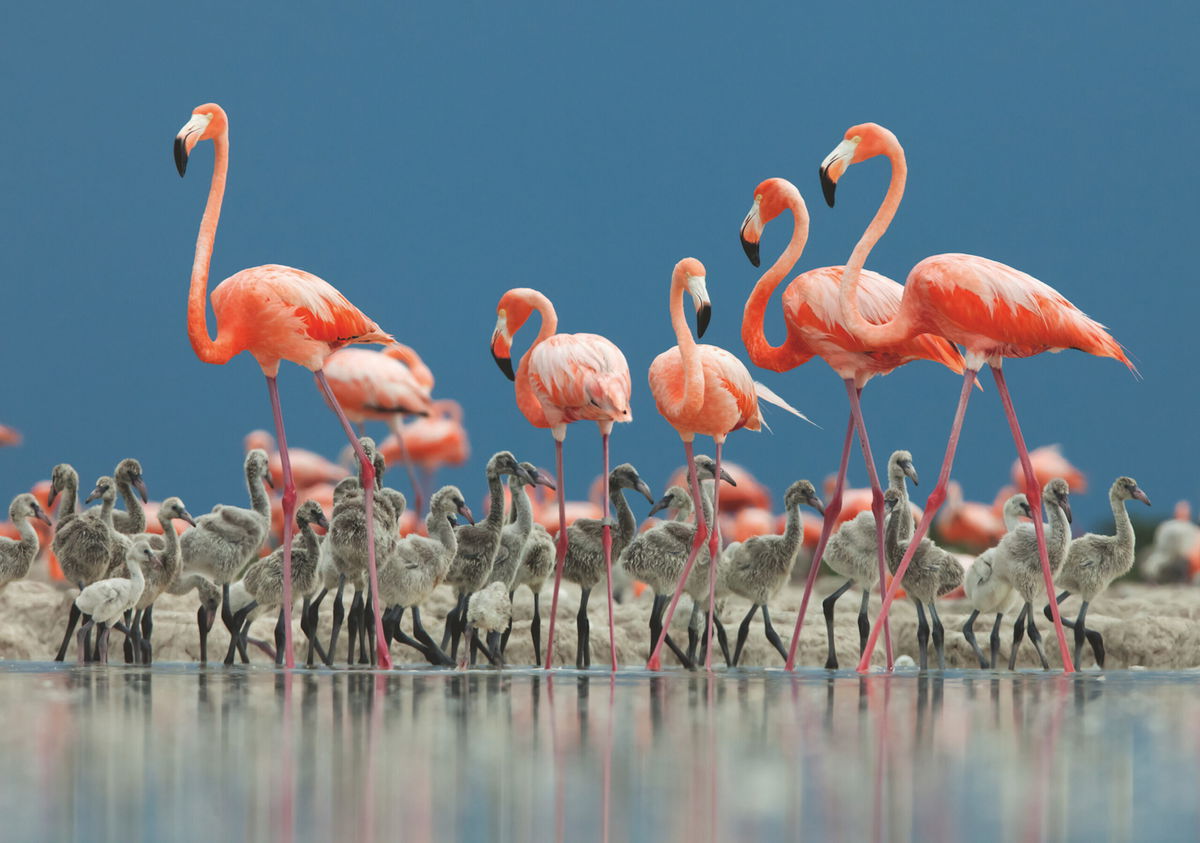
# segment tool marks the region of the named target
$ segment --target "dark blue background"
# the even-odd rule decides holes
[[[7,7],[0,63],[5,80],[1,323],[8,382],[0,419],[27,434],[24,448],[0,452],[4,494],[25,489],[62,459],[75,462],[86,482],[129,454],[142,458],[153,496],[181,494],[194,511],[242,498],[241,435],[271,423],[263,379],[249,356],[219,368],[198,363],[185,338],[185,299],[194,241],[211,170],[211,144],[201,145],[184,182],[173,171],[171,141],[196,104],[219,101],[232,117],[232,163],[210,286],[243,267],[277,261],[318,273],[427,359],[438,377],[437,393],[464,401],[476,454],[470,470],[445,475],[479,497],[483,456],[500,447],[551,466],[551,437],[526,425],[486,350],[498,297],[508,286],[534,285],[556,301],[563,330],[602,332],[623,347],[634,375],[634,423],[615,432],[614,460],[632,460],[656,487],[680,458],[678,438],[656,413],[644,377],[653,356],[674,343],[666,312],[670,267],[686,254],[705,261],[715,313],[708,340],[741,354],[740,311],[757,275],[740,252],[737,230],[761,178],[784,175],[800,186],[813,212],[812,239],[798,269],[843,262],[886,188],[883,160],[856,167],[831,212],[820,201],[816,166],[851,124],[871,119],[892,128],[906,146],[911,174],[905,204],[868,265],[899,280],[926,254],[966,250],[1007,262],[1052,284],[1126,343],[1145,377],[1139,382],[1114,362],[1070,353],[1010,363],[1007,369],[1030,445],[1059,442],[1095,483],[1074,505],[1086,525],[1105,515],[1104,489],[1119,472],[1136,476],[1164,513],[1174,499],[1195,494],[1196,416],[1191,341],[1198,302],[1194,265],[1197,26],[1195,9],[1080,3],[1006,7],[855,3],[730,4],[704,12],[691,5],[607,4],[603,11],[567,10],[560,4],[430,4],[406,10],[305,3]],[[772,485],[833,472],[847,409],[841,382],[819,360],[785,375],[755,374],[811,416],[820,430],[768,410],[774,434],[734,434],[726,451]],[[871,385],[864,400],[877,454],[908,446],[931,482],[941,456],[959,381],[931,364],[915,364]],[[1013,450],[991,382],[970,408],[956,472],[972,496],[988,499],[1007,477]],[[288,366],[280,380],[293,443],[336,454],[342,435],[303,370]],[[576,425],[568,438],[569,493],[580,498],[600,465],[595,426]],[[790,221],[770,226],[762,250],[768,264],[786,244]],[[768,325],[773,341],[783,335],[777,295]]]

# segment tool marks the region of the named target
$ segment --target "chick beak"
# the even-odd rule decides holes
[[[194,527],[197,525],[193,517],[185,510],[180,514],[179,518]]]
[[[273,490],[275,489],[275,485],[269,470],[263,475],[263,480],[269,488]]]
[[[148,493],[146,485],[143,478],[139,475],[136,479],[133,480],[132,484],[139,494],[143,502],[144,503],[148,502]]]
[[[535,471],[537,484],[544,486],[552,490],[556,490],[556,486],[551,477],[547,474],[539,469]]]
[[[665,496],[658,501],[658,502],[654,504],[647,517],[653,516],[657,513],[668,508],[670,505],[671,500],[670,496]]]
[[[809,505],[820,514],[824,516],[825,512],[825,508],[821,499],[814,495],[808,501]]]
[[[313,522],[324,530],[328,531],[329,527],[329,522],[323,512],[321,511]]]
[[[104,492],[100,487],[96,487],[89,495],[85,500],[85,503],[90,503],[102,497]]]
[[[33,514],[35,518],[52,527],[52,523],[46,512],[39,507],[37,507]]]
[[[905,462],[902,467],[905,475],[911,480],[915,487],[919,485],[918,473],[911,462]]]
[[[1069,523],[1073,523],[1073,519],[1071,507],[1069,501],[1065,499],[1059,502]]]
[[[465,503],[458,507],[458,513],[464,517],[470,524],[474,525],[475,521],[472,513],[469,507]]]
[[[52,508],[53,506],[58,494],[58,489],[52,486],[48,494],[47,499],[47,506]]]
[[[1150,500],[1143,490],[1137,487],[1136,486],[1132,493],[1132,497],[1148,506],[1152,505]]]
[[[729,485],[737,487],[736,481],[733,478],[725,469],[721,469],[721,479]]]
[[[651,490],[643,480],[639,479],[635,487],[637,491],[644,495],[648,502],[655,503]]]

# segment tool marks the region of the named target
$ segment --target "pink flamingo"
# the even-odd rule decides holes
[[[337,401],[323,372],[324,361],[337,349],[349,343],[391,343],[393,338],[355,307],[329,283],[309,273],[281,265],[265,265],[242,270],[214,287],[211,298],[218,329],[216,340],[208,337],[206,306],[208,276],[230,158],[228,116],[219,105],[210,103],[197,107],[174,139],[175,164],[181,177],[185,174],[189,155],[199,140],[213,140],[215,152],[213,176],[197,240],[188,299],[188,335],[194,351],[203,362],[222,365],[240,352],[250,351],[266,377],[278,440],[284,482],[283,599],[286,668],[294,668],[291,628],[291,545],[296,497],[276,379],[280,360],[289,360],[313,371],[317,385],[339,419],[361,463],[365,498],[370,583],[379,665],[392,667],[377,605],[378,594],[373,525],[374,470]]]
[[[669,313],[678,344],[657,356],[649,368],[649,384],[659,412],[681,436],[685,450],[688,479],[694,502],[697,526],[693,543],[678,584],[663,621],[662,630],[646,664],[653,671],[661,668],[660,654],[677,605],[701,547],[708,541],[711,560],[706,653],[706,669],[711,671],[716,574],[719,551],[719,482],[713,485],[713,525],[705,522],[701,495],[695,471],[693,442],[696,434],[712,436],[715,443],[715,475],[720,478],[722,447],[727,434],[743,427],[756,432],[763,426],[757,397],[761,386],[755,383],[744,364],[731,353],[713,345],[697,345],[688,326],[683,307],[684,292],[691,294],[697,312],[697,334],[702,337],[712,314],[703,264],[694,258],[684,258],[673,267],[669,297]]]
[[[597,421],[601,432],[604,476],[609,476],[609,437],[614,422],[631,422],[630,400],[631,382],[627,363],[619,348],[603,336],[592,334],[556,334],[557,314],[548,298],[531,288],[514,288],[504,293],[497,306],[497,324],[490,342],[493,356],[501,370],[514,382],[518,408],[533,426],[550,429],[555,440],[560,524],[566,524],[562,449],[568,423],[583,420]],[[551,669],[557,601],[567,546],[567,529],[558,532],[554,586],[545,667]],[[541,326],[534,342],[522,357],[515,374],[511,362],[511,339],[535,310],[541,315]],[[613,608],[611,557],[611,526],[606,523],[601,534],[606,566],[611,668],[617,670]],[[603,519],[609,521],[609,496],[603,496]]]
[[[389,463],[399,460],[403,454],[413,464],[420,467],[423,473],[422,486],[428,488],[437,469],[445,465],[460,466],[465,464],[470,454],[469,439],[464,425],[461,404],[452,400],[444,399],[433,402],[430,414],[394,428],[394,433],[379,445],[380,452]]]
[[[1071,493],[1085,493],[1087,489],[1087,479],[1081,470],[1076,467],[1062,455],[1060,445],[1054,444],[1036,448],[1028,453],[1039,488],[1055,477],[1061,477],[1067,481]],[[1011,469],[1012,483],[1019,487],[1023,478],[1022,467],[1019,460],[1014,462]]]
[[[806,204],[795,186],[783,178],[769,178],[756,187],[753,204],[741,227],[743,250],[757,268],[763,227],[786,210],[792,211],[793,231],[788,247],[759,280],[745,306],[742,327],[743,341],[754,365],[777,371],[787,371],[818,355],[844,380],[851,410],[835,487],[825,512],[822,530],[809,572],[785,667],[794,670],[796,654],[811,592],[827,541],[838,521],[843,505],[843,490],[853,433],[856,429],[871,486],[869,506],[875,518],[877,555],[881,595],[888,575],[884,560],[884,501],[860,405],[861,392],[871,377],[887,374],[910,361],[924,359],[939,362],[960,375],[963,369],[962,357],[950,343],[940,337],[919,335],[886,345],[864,343],[848,329],[836,295],[844,267],[824,267],[803,272],[790,283],[782,296],[787,338],[782,346],[771,347],[764,334],[764,316],[770,297],[801,256],[808,237],[809,219]],[[873,272],[862,272],[864,308],[870,321],[881,324],[893,318],[899,309],[903,288],[893,280]],[[892,669],[892,647],[885,617],[884,635],[887,666]]]
[[[10,426],[0,425],[0,447],[7,447],[18,446],[22,444],[23,438],[22,434],[16,429]]]
[[[966,351],[964,380],[941,471],[907,551],[882,602],[881,618],[886,616],[911,559],[943,501],[972,385],[986,362],[991,368],[1024,472],[1043,571],[1065,672],[1074,671],[1055,600],[1040,509],[1041,495],[1001,367],[1004,357],[1024,357],[1073,347],[1094,355],[1113,358],[1134,369],[1119,345],[1105,330],[1047,284],[1004,264],[968,254],[941,254],[924,259],[909,273],[898,313],[882,324],[863,317],[858,304],[861,270],[870,251],[888,227],[901,201],[907,174],[904,152],[894,134],[877,124],[867,123],[849,128],[842,141],[821,164],[820,172],[825,199],[832,207],[837,183],[850,165],[883,154],[889,159],[892,172],[889,187],[881,206],[852,252],[840,284],[840,305],[853,335],[875,347],[886,347],[927,332],[962,345]],[[878,634],[878,624],[869,637],[857,670],[867,671]]]
[[[325,372],[334,394],[346,415],[362,432],[364,423],[369,420],[386,422],[396,436],[406,415],[428,415],[432,410],[432,374],[424,367],[428,380],[419,377],[405,361],[416,356],[410,348],[398,344],[378,350],[347,347],[334,352],[325,363]],[[403,440],[398,438],[400,460],[406,469],[414,494],[414,510],[419,516],[423,509],[422,492],[411,461],[403,450]]]

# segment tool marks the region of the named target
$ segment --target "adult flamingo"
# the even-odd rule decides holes
[[[428,386],[405,361],[412,352],[408,347],[397,344],[380,350],[346,347],[335,352],[326,360],[325,373],[334,394],[350,421],[358,425],[360,433],[364,433],[363,424],[369,420],[386,422],[393,431],[399,431],[403,415],[429,415],[433,404],[430,394],[432,375],[426,367]],[[403,440],[398,438],[400,462],[405,466],[414,494],[414,509],[419,516],[423,509],[422,492],[411,461],[403,450]]]
[[[222,365],[242,351],[249,351],[258,362],[266,378],[278,440],[284,482],[283,599],[286,668],[294,668],[291,628],[291,549],[296,497],[276,379],[280,360],[288,360],[312,370],[319,389],[339,419],[361,463],[365,498],[369,570],[379,663],[384,669],[392,666],[376,604],[378,593],[373,530],[374,468],[361,447],[323,372],[324,361],[337,349],[352,342],[391,343],[393,338],[355,307],[329,283],[309,273],[286,266],[266,265],[245,269],[222,281],[212,292],[212,305],[218,326],[216,340],[209,338],[206,308],[208,276],[230,158],[228,116],[218,104],[210,103],[197,107],[174,140],[174,160],[181,178],[186,172],[189,155],[200,140],[213,140],[215,152],[212,180],[197,240],[188,299],[188,335],[194,351],[203,362]]]
[[[960,375],[963,370],[962,357],[954,346],[938,336],[917,335],[889,345],[865,344],[848,329],[836,295],[844,267],[822,267],[801,273],[787,286],[782,298],[787,338],[782,346],[771,346],[764,333],[765,312],[772,294],[801,256],[808,236],[809,214],[798,188],[783,178],[769,178],[756,187],[753,204],[741,227],[743,249],[753,265],[759,266],[760,241],[765,225],[788,209],[793,215],[793,232],[787,248],[758,281],[744,308],[742,337],[753,364],[775,371],[787,371],[818,355],[844,380],[851,410],[834,490],[825,510],[821,535],[810,567],[786,662],[786,670],[794,669],[797,650],[809,600],[824,549],[841,513],[846,472],[853,435],[857,432],[870,483],[870,507],[876,522],[876,541],[881,595],[888,579],[884,557],[884,496],[874,463],[860,402],[862,390],[871,377],[887,374],[910,361],[924,359],[939,362]],[[863,271],[863,305],[867,319],[876,324],[892,320],[899,309],[903,288],[895,281],[873,272]],[[892,669],[892,647],[885,617],[884,635],[888,669]]]
[[[685,258],[674,266],[669,296],[669,313],[678,344],[657,356],[649,368],[649,382],[658,410],[680,436],[684,445],[689,483],[695,507],[697,529],[685,566],[663,621],[663,627],[646,666],[655,671],[661,667],[660,655],[673,615],[701,547],[708,541],[710,558],[715,563],[719,555],[719,483],[714,484],[712,506],[713,524],[705,524],[704,508],[694,466],[693,442],[696,434],[712,436],[715,443],[715,475],[720,478],[722,447],[727,434],[741,428],[757,431],[763,426],[758,401],[760,389],[765,396],[771,393],[755,383],[745,365],[731,353],[713,345],[697,345],[688,326],[683,307],[684,292],[691,294],[697,315],[697,334],[702,337],[711,316],[705,269],[699,259]],[[717,564],[710,563],[708,619],[706,634],[706,670],[711,670]],[[785,403],[771,394],[771,398],[786,407]]]
[[[568,423],[583,420],[597,421],[601,432],[604,476],[609,476],[609,437],[614,422],[631,422],[630,400],[631,380],[627,362],[618,347],[604,337],[593,334],[557,334],[557,315],[548,297],[531,288],[514,288],[504,293],[497,306],[497,324],[490,342],[493,356],[501,370],[515,383],[516,405],[534,427],[549,428],[555,440],[560,528],[557,541],[555,573],[545,667],[551,669],[557,602],[568,542],[566,524],[562,449]],[[617,670],[612,587],[611,524],[605,523],[601,534],[606,567],[611,668]],[[513,372],[511,361],[512,337],[536,310],[541,318],[541,329]],[[603,496],[603,520],[609,522],[609,496]]]
[[[841,143],[821,162],[820,173],[825,198],[832,207],[837,183],[850,165],[884,154],[891,164],[891,180],[883,202],[853,251],[840,283],[840,305],[853,335],[874,346],[888,346],[923,333],[932,333],[964,346],[966,352],[964,380],[941,471],[922,518],[883,601],[881,616],[885,618],[910,562],[945,497],[945,491],[972,386],[985,362],[991,368],[1024,472],[1047,593],[1051,606],[1065,672],[1074,670],[1056,603],[1041,514],[1041,495],[1001,367],[1004,357],[1029,357],[1043,352],[1074,348],[1098,356],[1113,358],[1134,369],[1121,348],[1100,324],[1092,320],[1051,287],[1019,270],[986,258],[962,254],[941,254],[924,259],[909,273],[898,313],[883,325],[865,318],[858,305],[861,270],[871,249],[887,229],[901,201],[907,174],[904,152],[894,134],[877,124],[868,123],[848,128]],[[878,625],[872,631],[857,669],[867,671],[878,635]]]

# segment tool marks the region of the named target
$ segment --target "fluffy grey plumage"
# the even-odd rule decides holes
[[[1148,505],[1150,501],[1133,478],[1123,476],[1117,478],[1111,486],[1109,498],[1115,524],[1115,535],[1109,536],[1089,533],[1071,541],[1067,558],[1057,582],[1060,588],[1078,595],[1084,600],[1090,602],[1107,588],[1112,581],[1128,572],[1133,565],[1135,554],[1134,532],[1125,504],[1128,500],[1138,500]]]
[[[879,580],[877,530],[874,514],[868,510],[859,513],[852,519],[843,523],[828,541],[822,559],[831,569],[865,589],[875,586]],[[901,520],[898,524],[898,538],[904,540],[911,537],[915,527],[907,494],[906,477],[917,483],[917,476],[910,451],[898,450],[891,455],[888,465],[888,488],[900,494],[903,505],[899,510]]]
[[[911,558],[902,581],[903,588],[911,598],[927,605],[963,584],[963,567],[954,554],[941,548],[928,538],[923,538]],[[896,516],[903,497],[897,490],[889,489],[885,494],[885,506],[889,514],[885,534],[885,550],[889,570],[894,574],[908,551],[910,539],[900,539],[902,518]]]
[[[160,559],[160,565],[144,570],[145,586],[135,609],[146,609],[178,579],[181,569],[181,541],[174,528],[173,519],[181,519],[191,524],[195,523],[179,497],[168,497],[160,506],[157,519],[163,531],[162,535],[142,533]],[[125,577],[130,576],[125,562],[110,571],[111,575]]]
[[[317,583],[316,569],[318,561],[320,540],[311,528],[312,523],[327,528],[328,523],[318,502],[306,499],[297,509],[295,517],[298,529],[291,548],[291,588],[293,600],[307,596],[315,591]],[[283,600],[283,550],[281,546],[267,556],[254,563],[246,570],[242,580],[249,595],[261,608],[282,606]]]
[[[520,463],[529,476],[514,474],[509,477],[510,502],[508,518],[502,530],[500,543],[489,579],[493,582],[503,582],[510,592],[515,589],[524,549],[533,527],[531,502],[525,490],[526,486],[535,485],[530,478],[553,488],[553,484],[543,478],[535,465],[528,463]]]
[[[24,493],[16,496],[10,504],[9,519],[19,532],[20,539],[0,538],[0,590],[14,580],[24,578],[39,550],[39,538],[29,519],[36,518],[50,525],[49,519],[32,494]]]
[[[158,564],[148,540],[140,535],[130,546],[126,561],[131,576],[105,579],[88,585],[75,600],[75,604],[84,615],[89,615],[95,624],[109,624],[121,618],[125,611],[132,608],[140,596],[144,586],[143,567],[150,568]],[[115,501],[115,484],[113,494]]]
[[[253,449],[245,456],[244,471],[251,507],[247,509],[219,504],[209,513],[199,518],[195,527],[185,532],[181,538],[181,549],[184,570],[201,572],[218,584],[227,584],[236,578],[248,562],[256,558],[269,530],[271,515],[269,501],[263,487],[264,478],[268,477],[268,456],[262,449]]]
[[[81,587],[103,578],[108,570],[116,533],[112,525],[112,512],[116,496],[115,482],[109,477],[101,477],[97,483],[97,491],[92,494],[100,497],[102,502],[97,513],[84,517],[77,516],[60,523],[53,539],[52,547],[67,580]]]
[[[799,507],[807,505],[823,513],[823,505],[812,483],[807,480],[799,480],[790,485],[785,494],[785,506],[787,522],[784,534],[755,536],[744,542],[735,542],[727,546],[722,554],[718,569],[719,576],[729,590],[756,605],[768,604],[789,580],[804,537]]]
[[[1020,598],[1007,580],[995,574],[997,548],[990,548],[978,556],[965,573],[964,586],[966,597],[973,610],[983,614],[1005,614],[1017,608]],[[1020,525],[1022,517],[1031,518],[1032,514],[1025,494],[1018,494],[1006,499],[1003,512],[1007,532],[1011,532]]]
[[[457,542],[453,521],[456,514],[470,515],[461,491],[455,486],[444,486],[433,494],[425,521],[428,537],[414,533],[399,540],[379,569],[380,605],[388,607],[397,606],[406,607],[419,606],[445,577],[456,554]]]
[[[339,482],[335,490],[344,490],[341,496],[336,495],[329,531],[325,542],[337,571],[352,581],[357,581],[368,571],[367,522],[364,496],[362,492],[361,478],[346,478]],[[372,439],[363,436],[359,441],[374,464],[377,481],[377,494],[373,494],[375,559],[377,563],[391,553],[399,538],[397,527],[406,503],[403,495],[395,490],[384,490],[377,480],[382,476],[381,465]]]
[[[114,528],[120,533],[131,535],[145,532],[147,523],[143,504],[148,497],[140,462],[132,458],[123,459],[117,466],[113,476],[117,484],[118,492],[125,506],[125,511],[115,510],[113,514]],[[123,558],[116,561],[123,563]]]
[[[457,552],[446,578],[447,582],[456,587],[460,595],[468,595],[477,591],[488,581],[500,545],[504,522],[504,503],[501,477],[523,472],[514,456],[509,451],[501,451],[492,456],[485,467],[489,493],[489,509],[487,517],[475,525],[462,525],[456,528]]]
[[[997,574],[1009,581],[1026,604],[1046,593],[1034,525],[1026,523],[1019,525],[1004,536],[996,548],[995,567]],[[1056,576],[1064,563],[1071,543],[1069,513],[1069,488],[1065,480],[1054,478],[1043,488],[1043,500],[1048,518],[1049,528],[1045,530],[1049,562],[1052,576]]]
[[[602,539],[603,520],[580,518],[568,527],[568,548],[562,576],[588,590],[605,578],[606,570]],[[631,464],[626,463],[613,468],[609,477],[609,496],[616,512],[616,524],[610,529],[612,545],[612,559],[616,561],[635,535],[638,523],[623,493],[626,489],[639,491],[653,505],[654,499],[648,487]]]

